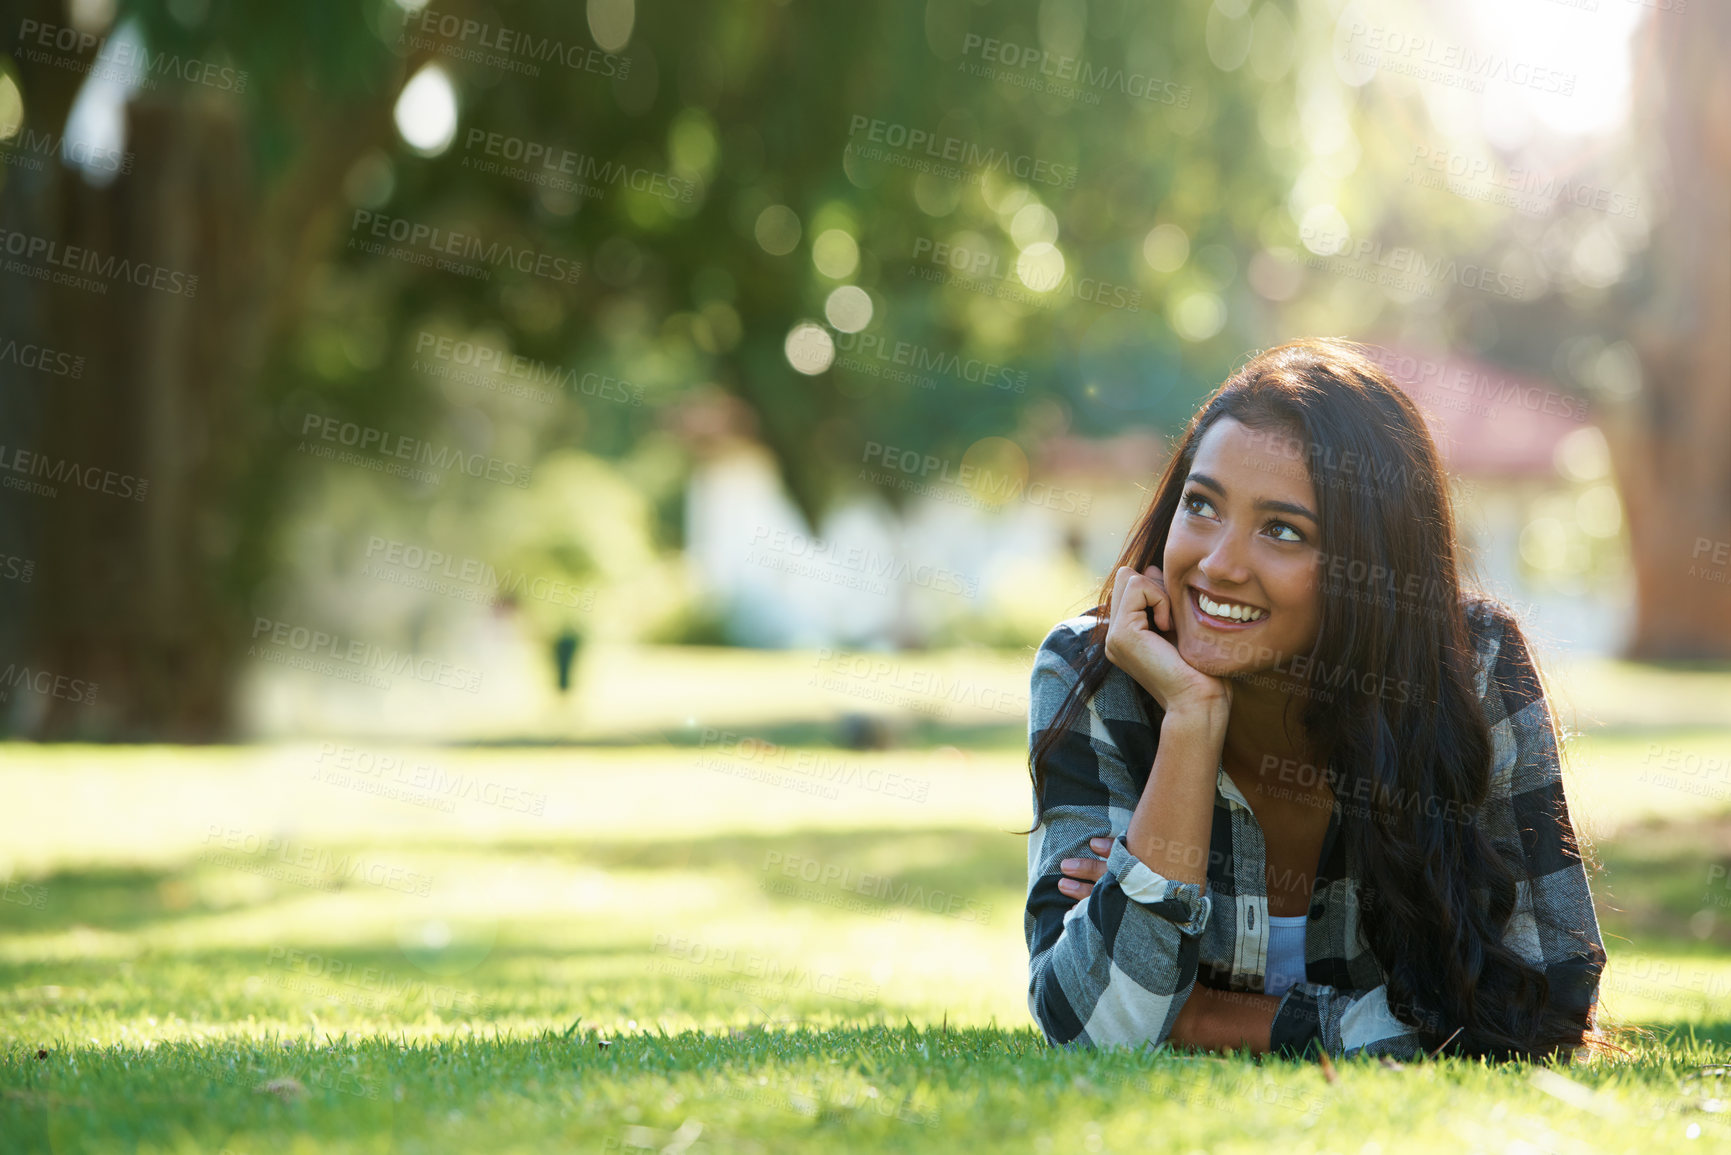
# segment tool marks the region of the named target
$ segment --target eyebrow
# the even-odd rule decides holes
[[[1300,504],[1265,499],[1256,503],[1256,509],[1283,512],[1305,517],[1320,525],[1320,519],[1315,513]],[[1192,472],[1187,480],[1209,487],[1224,497],[1227,493],[1225,487],[1208,475]]]

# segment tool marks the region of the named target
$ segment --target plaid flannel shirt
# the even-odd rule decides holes
[[[1028,842],[1029,885],[1024,925],[1030,959],[1028,1007],[1051,1045],[1122,1045],[1162,1048],[1195,982],[1226,991],[1263,991],[1269,931],[1264,836],[1247,802],[1222,766],[1218,771],[1205,894],[1195,884],[1168,880],[1132,855],[1124,838],[1154,763],[1159,707],[1127,673],[1113,666],[1088,706],[1052,748],[1046,764],[1045,807]],[[1517,899],[1502,940],[1549,975],[1553,1005],[1579,1010],[1596,1004],[1605,954],[1584,866],[1575,848],[1548,705],[1518,629],[1489,603],[1468,602],[1468,620],[1479,659],[1475,686],[1492,734],[1493,764],[1489,794],[1474,820],[1525,869],[1517,872]],[[1272,1022],[1271,1050],[1280,1055],[1410,1055],[1422,1048],[1422,1037],[1395,1017],[1387,999],[1387,978],[1358,925],[1361,871],[1338,835],[1343,813],[1337,797],[1326,834],[1306,932],[1306,978],[1282,995]],[[1029,743],[1052,724],[1080,669],[1094,616],[1084,614],[1055,625],[1037,652],[1031,679]],[[1105,872],[1086,899],[1078,901],[1058,890],[1063,858],[1096,858],[1088,839],[1109,834],[1113,839]]]

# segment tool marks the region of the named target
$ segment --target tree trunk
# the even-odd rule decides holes
[[[1680,13],[1653,11],[1636,35],[1633,122],[1643,132],[1658,203],[1648,259],[1648,297],[1627,333],[1643,370],[1642,392],[1615,409],[1606,423],[1626,512],[1636,581],[1636,617],[1627,656],[1640,659],[1731,658],[1731,195],[1731,79],[1722,64],[1731,47],[1731,6],[1707,3]]]
[[[268,483],[277,455],[259,450],[276,432],[259,385],[267,358],[288,351],[300,300],[342,203],[342,175],[360,154],[390,139],[390,99],[382,90],[356,105],[304,103],[294,125],[299,150],[288,169],[261,186],[241,105],[200,93],[139,93],[127,107],[127,144],[134,168],[104,188],[90,187],[79,172],[53,160],[30,180],[7,180],[0,201],[0,226],[197,277],[196,291],[179,294],[105,277],[106,293],[7,275],[0,336],[32,340],[86,359],[81,379],[20,382],[0,395],[8,425],[0,442],[65,463],[144,479],[142,501],[60,483],[55,497],[0,492],[0,550],[35,562],[30,583],[8,583],[0,619],[0,662],[97,684],[95,696],[13,689],[0,715],[0,728],[34,739],[212,741],[232,736],[236,687],[252,605],[282,505],[280,487]],[[27,125],[60,134],[80,76],[20,60]]]

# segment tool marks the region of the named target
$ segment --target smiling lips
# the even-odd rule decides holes
[[[1209,627],[1217,629],[1241,629],[1258,623],[1268,617],[1268,611],[1261,608],[1215,599],[1190,586],[1191,599],[1198,620]]]

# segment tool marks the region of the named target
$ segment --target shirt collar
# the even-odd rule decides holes
[[[1247,800],[1224,769],[1223,760],[1217,769],[1217,788],[1220,794],[1229,800],[1248,810],[1251,809]]]
[[[1221,796],[1247,810],[1254,810],[1249,805],[1248,801],[1225,770],[1222,760],[1217,769],[1217,790]],[[1332,809],[1338,817],[1342,810],[1340,801],[1336,797]]]

